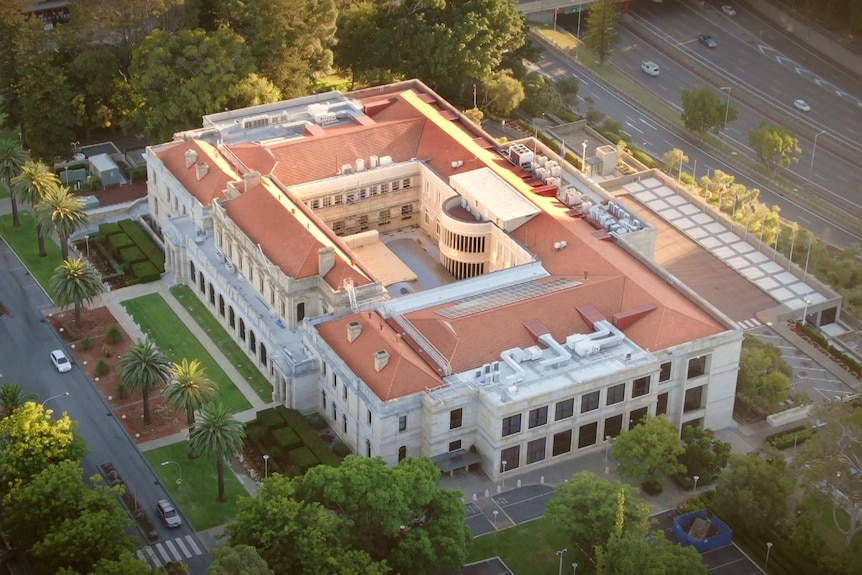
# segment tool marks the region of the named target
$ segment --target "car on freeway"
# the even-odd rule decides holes
[[[730,5],[723,5],[721,8],[722,12],[729,16],[733,16],[737,14],[734,8]]]
[[[702,34],[698,36],[698,41],[705,46],[709,48],[713,48],[717,47],[717,42],[710,35]]]
[[[55,368],[61,373],[70,371],[72,367],[71,363],[69,359],[62,350],[53,350],[50,355],[51,360]]]
[[[805,112],[809,112],[811,108],[809,104],[805,101],[801,99],[798,99],[793,102],[794,107],[801,111]]]
[[[658,76],[660,71],[659,65],[652,61],[643,61],[641,67],[642,70],[647,74],[651,76]]]
[[[157,514],[166,526],[170,528],[175,528],[182,525],[182,520],[176,510],[167,499],[158,500],[157,507]]]

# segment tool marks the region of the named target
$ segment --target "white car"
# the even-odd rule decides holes
[[[735,10],[732,6],[728,5],[724,5],[720,8],[725,14],[729,16],[733,16],[737,14]]]
[[[798,99],[793,102],[794,107],[801,111],[805,112],[809,112],[811,108],[807,102],[801,99]]]
[[[50,353],[51,360],[56,369],[61,373],[70,371],[72,367],[71,362],[62,350],[55,350]]]
[[[644,72],[651,76],[659,76],[660,69],[658,65],[652,61],[643,61],[641,67]]]

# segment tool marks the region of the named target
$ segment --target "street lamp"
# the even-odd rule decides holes
[[[804,307],[802,320],[802,324],[805,325],[807,324],[807,309],[810,304],[814,302],[806,297],[805,299],[804,297]]]
[[[582,143],[582,172],[586,174],[586,149],[589,142],[586,138]]]
[[[177,466],[178,468],[179,477],[176,481],[178,495],[181,499],[182,495],[181,488],[183,482],[182,477],[182,469],[179,463],[171,460],[161,462],[160,466],[166,466],[172,464]]]
[[[556,552],[560,559],[559,566],[559,575],[562,575],[562,569],[563,555],[567,552],[567,548],[564,548]]]
[[[66,392],[52,396],[48,398],[41,402],[42,407],[44,408],[45,404],[50,401],[61,397],[69,396],[70,392],[66,391]]]
[[[265,465],[265,479],[268,478],[268,461],[270,456],[268,454],[264,454],[263,457]]]
[[[697,488],[697,484],[700,478],[698,475],[694,475],[693,477],[694,483],[694,492],[696,495]]]
[[[813,150],[812,151],[812,156],[810,164],[808,180],[811,181],[812,177],[815,157],[817,145],[817,140],[819,136],[826,132],[826,130],[822,130],[816,134],[814,138]]]
[[[493,510],[492,513],[493,513],[494,521],[494,527],[496,531],[497,526],[497,522],[498,510]]]
[[[729,105],[730,103],[732,86],[728,86],[726,87],[720,87],[721,91],[727,90],[728,96],[726,106],[726,110],[724,122],[724,126],[723,131],[726,131],[727,127],[728,118],[729,112]]]
[[[606,446],[605,455],[604,459],[605,463],[607,463],[610,444],[611,436],[607,435],[605,436]]]
[[[768,564],[770,552],[773,545],[773,543],[772,542],[768,542],[766,544],[767,548],[766,561],[765,559],[764,571],[768,566]]]
[[[502,467],[502,474],[503,472],[502,481],[502,487],[504,490],[505,486],[505,477],[504,475],[506,471],[507,464],[507,460],[503,460],[501,461]]]
[[[577,573],[578,563],[572,563],[573,573],[573,575],[576,575]]]

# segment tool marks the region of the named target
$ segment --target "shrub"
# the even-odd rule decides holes
[[[114,344],[118,343],[122,340],[123,332],[121,328],[115,324],[108,327],[105,334],[105,340],[109,343]]]
[[[88,351],[92,349],[92,342],[90,338],[89,337],[85,337],[80,343],[81,348],[85,351]]]
[[[265,429],[270,430],[278,429],[283,427],[287,424],[285,421],[274,408],[268,408],[270,409],[263,410],[257,413],[257,420]]]
[[[107,344],[104,344],[101,349],[102,353],[105,358],[110,358],[113,352],[113,351],[111,346]]]
[[[288,454],[291,464],[303,470],[306,470],[320,463],[318,459],[312,451],[307,447],[299,447],[301,448],[291,450]]]
[[[143,252],[136,246],[129,246],[119,250],[119,256],[123,262],[134,263],[147,261],[147,258]]]
[[[102,235],[107,236],[113,234],[121,233],[121,229],[118,223],[113,222],[111,223],[103,223],[99,225],[99,231]]]
[[[781,450],[800,445],[809,439],[814,435],[814,429],[808,426],[804,426],[775,436],[770,436],[766,441],[775,448]]]
[[[649,495],[657,495],[663,493],[663,486],[660,480],[653,478],[648,478],[642,482],[641,487],[642,490]]]
[[[100,358],[97,363],[95,368],[95,372],[97,376],[103,376],[108,374],[110,370],[110,366],[104,358]]]
[[[341,441],[337,441],[332,448],[333,453],[338,456],[343,458],[350,454],[350,450],[348,446]]]
[[[282,427],[284,428],[277,429],[272,432],[272,437],[277,446],[286,451],[297,448],[303,444],[296,432],[289,427]]]
[[[160,280],[160,271],[154,264],[149,261],[145,261],[143,262],[133,263],[131,267],[131,271],[140,283],[148,283]]]

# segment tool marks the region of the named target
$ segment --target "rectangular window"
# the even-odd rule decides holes
[[[335,403],[333,402],[331,408],[332,406],[332,420],[335,421],[337,420],[337,407]]]
[[[556,403],[555,410],[555,421],[557,421],[568,418],[573,416],[574,412],[574,398],[570,398]]]
[[[671,376],[671,372],[672,362],[667,362],[662,364],[661,363],[661,367],[659,377],[659,382],[662,383],[670,380]]]
[[[311,203],[310,207],[313,209],[318,209],[321,207],[321,203],[320,199],[312,199],[310,205]]]
[[[662,415],[666,415],[668,411],[668,407],[669,393],[666,392],[659,395],[658,397],[656,409],[656,416]]]
[[[521,432],[521,414],[517,414],[503,419],[502,424],[502,436],[505,437],[517,433]]]
[[[401,206],[401,213],[402,217],[408,217],[412,215],[413,211],[413,205],[411,204],[406,204]]]
[[[357,194],[354,190],[353,192],[348,192],[346,195],[346,202],[349,204],[355,203],[357,200]]]
[[[406,430],[407,426],[407,416],[405,415],[401,415],[403,416],[399,416],[398,423],[398,428],[399,432],[404,431]]]
[[[347,420],[346,415],[343,414],[342,417],[342,425],[343,433],[347,433]]]
[[[606,405],[612,405],[623,402],[625,400],[626,384],[622,383],[614,386],[609,387],[607,393]]]
[[[347,400],[348,392],[347,386],[343,384],[342,389],[342,396],[344,400]]]
[[[378,195],[379,191],[379,185],[375,184],[371,186],[369,192],[371,196],[375,196]]]
[[[618,437],[622,431],[623,419],[623,415],[619,414],[605,419],[604,428],[604,435],[606,439]]]
[[[390,224],[390,212],[389,208],[384,210],[380,210],[378,214],[378,223],[381,225]]]
[[[501,450],[500,472],[510,471],[518,468],[520,464],[520,445]]]
[[[327,407],[327,397],[325,392],[326,391],[322,392],[322,404],[324,413]]]
[[[593,423],[582,425],[579,430],[578,439],[578,448],[582,448],[597,444],[596,443],[598,422],[593,422]]]
[[[572,438],[572,430],[565,430],[567,431],[560,432],[554,435],[553,439],[552,456],[556,456],[571,452]]]
[[[543,407],[531,410],[529,413],[529,417],[528,428],[530,429],[547,424],[548,416],[548,406],[543,406]]]
[[[462,448],[462,442],[461,440],[457,440],[449,443],[448,451],[451,452],[459,450]]]
[[[400,181],[396,180],[391,183],[391,187],[392,191],[396,191],[400,189]]]
[[[322,205],[324,208],[329,207],[332,205],[332,200],[330,196],[325,196],[327,197],[322,198]]]
[[[694,411],[702,408],[703,390],[704,386],[701,386],[686,390],[684,402],[684,412]]]
[[[344,198],[343,194],[338,194],[334,195],[333,200],[334,205],[342,205],[344,202]]]
[[[633,384],[632,398],[640,397],[649,393],[650,385],[650,377],[646,376],[635,380]]]
[[[403,189],[407,189],[411,187],[412,186],[412,182],[411,179],[403,179],[402,182],[402,187]]]
[[[595,391],[584,395],[582,397],[581,413],[584,413],[598,409],[599,405],[600,391]]]
[[[545,437],[528,442],[527,447],[527,465],[544,460],[546,456],[546,438]]]
[[[372,414],[370,410],[367,410],[367,424],[370,426],[372,423]]]
[[[629,429],[633,428],[643,421],[643,420],[648,414],[648,408],[644,407],[630,412],[629,417]]]
[[[463,408],[458,408],[450,411],[450,429],[456,429],[461,427],[463,423]]]
[[[707,355],[689,359],[687,374],[687,379],[692,379],[704,375],[706,372]]]

